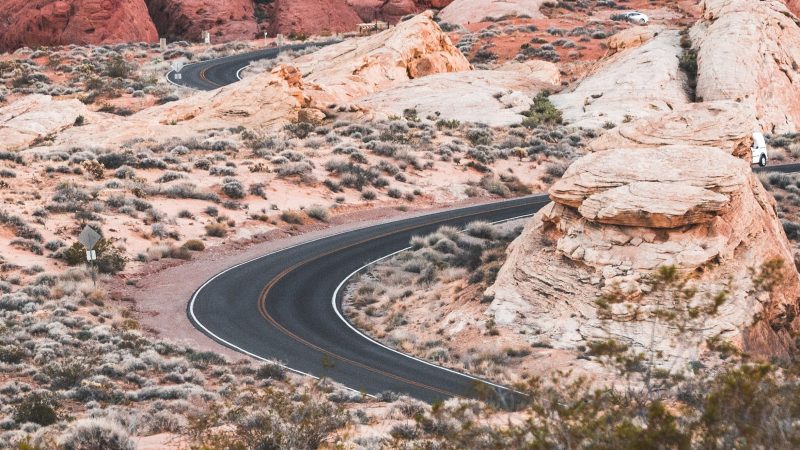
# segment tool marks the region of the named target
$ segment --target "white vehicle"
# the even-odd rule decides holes
[[[761,132],[756,132],[752,134],[753,141],[753,145],[751,149],[752,153],[752,164],[759,164],[759,166],[763,167],[767,165],[768,157],[768,153],[766,144],[764,136]]]
[[[627,21],[637,24],[642,25],[648,24],[649,20],[648,16],[642,13],[637,11],[632,11],[634,12],[629,12],[624,14]]]

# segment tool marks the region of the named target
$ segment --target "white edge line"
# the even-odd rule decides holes
[[[250,61],[247,65],[237,70],[235,75],[238,80],[240,81],[242,80],[241,73],[244,69],[248,68],[252,63],[252,61]]]
[[[359,228],[345,230],[329,235],[321,236],[311,240],[297,243],[268,253],[237,264],[222,271],[210,278],[197,289],[193,295],[188,305],[188,311],[193,323],[196,327],[200,327],[205,334],[211,337],[219,343],[259,360],[276,364],[283,368],[292,372],[318,380],[321,378],[311,374],[295,369],[278,361],[268,359],[250,352],[235,344],[220,337],[209,329],[199,321],[194,312],[194,305],[197,298],[202,289],[219,277],[228,272],[242,266],[263,258],[303,245],[309,244],[317,241],[360,230],[364,230],[374,227],[379,226],[384,224],[375,224]],[[338,384],[351,391],[374,398],[377,398],[374,395],[365,393],[349,387],[337,382]],[[418,218],[445,212],[446,211],[434,211],[415,216],[408,218]],[[510,200],[495,203],[500,204],[521,199],[517,198]],[[357,330],[355,331],[367,339],[372,340],[371,338],[362,334]],[[545,196],[548,194],[539,194],[530,197],[538,197]],[[467,209],[471,207],[480,205],[470,205],[460,209]],[[433,365],[435,367],[439,367],[445,370],[450,370],[443,367]],[[415,359],[417,359],[401,353],[399,354]],[[418,360],[427,364],[432,365],[425,361]],[[334,292],[334,299],[338,293]],[[345,323],[352,327],[345,319]],[[467,375],[456,372],[455,373],[467,376]]]
[[[487,384],[494,387],[524,395],[525,394],[512,388],[494,383],[490,381],[448,368],[416,357],[399,351],[384,344],[363,333],[354,326],[345,318],[340,310],[337,306],[337,299],[340,289],[354,276],[366,268],[379,262],[389,258],[412,248],[413,247],[407,247],[369,262],[354,271],[339,283],[332,296],[331,304],[339,319],[355,332],[364,338],[377,345],[385,349],[413,360],[469,379]],[[535,214],[527,214],[506,219],[494,222],[491,224],[498,224],[509,221],[516,220],[533,216]]]

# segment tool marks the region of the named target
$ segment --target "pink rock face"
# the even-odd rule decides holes
[[[160,35],[169,39],[184,39],[196,41],[201,40],[203,31],[209,31],[212,36],[212,42],[216,41],[225,42],[235,40],[254,39],[258,31],[254,13],[254,5],[252,0],[226,0],[211,2],[196,0],[147,0],[147,5],[150,14]]]
[[[355,11],[364,22],[368,22],[376,20],[380,20],[392,23],[396,23],[404,16],[417,13],[427,9],[441,9],[447,6],[453,0],[347,0],[347,4]]]
[[[153,42],[159,40],[155,26],[149,16],[144,0],[80,0],[64,1],[42,0],[0,0],[0,7],[0,50],[9,51],[24,46],[60,45],[73,43],[80,44],[93,44],[142,41]]]
[[[293,33],[318,34],[335,33],[353,31],[362,20],[354,10],[348,6],[345,0],[291,0],[289,1],[276,1],[269,30],[271,34],[288,34]]]

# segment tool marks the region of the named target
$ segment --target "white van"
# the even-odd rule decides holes
[[[752,164],[758,164],[763,167],[767,165],[768,155],[767,147],[764,136],[761,132],[755,132],[752,136],[753,140],[752,153]]]

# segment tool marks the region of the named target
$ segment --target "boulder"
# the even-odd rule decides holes
[[[258,30],[254,15],[254,6],[252,0],[230,0],[215,2],[209,2],[197,0],[146,0],[149,12],[160,36],[171,40],[180,39],[196,41],[201,41],[203,30],[211,33],[213,43],[224,42],[235,40],[249,40],[257,37]]]
[[[493,0],[454,0],[445,8],[439,13],[439,19],[443,22],[447,23],[465,25],[471,23],[481,22],[487,19],[496,19],[508,15],[519,16],[526,15],[532,18],[545,18],[540,12],[541,7],[545,2],[545,0],[505,0],[501,1]]]
[[[597,128],[609,122],[617,125],[642,117],[656,116],[680,108],[689,102],[686,86],[686,78],[679,66],[681,51],[678,31],[664,31],[640,46],[624,50],[602,61],[595,70],[570,91],[551,96],[551,100],[563,113],[565,121],[575,126]]]
[[[800,123],[800,38],[800,28],[797,17],[779,0],[752,1],[748,0],[703,0],[702,5],[702,17],[691,30],[691,39],[698,53],[697,97],[704,101],[731,100],[750,105],[755,111],[756,116],[764,132],[775,133],[796,132]]]
[[[3,0],[1,8],[3,12],[0,16],[0,51],[9,51],[21,47],[51,46],[69,44],[93,44],[135,42],[139,41],[154,42],[158,40],[158,33],[148,13],[144,0],[75,0],[71,1],[49,0]]]
[[[660,33],[664,31],[663,27],[651,25],[649,26],[638,26],[625,29],[609,37],[607,43],[609,54],[617,53],[623,50],[638,47],[644,44],[652,39]]]
[[[705,340],[716,336],[763,355],[781,355],[786,353],[785,336],[797,326],[786,319],[797,317],[800,280],[792,262],[792,251],[776,213],[776,204],[751,171],[748,162],[732,155],[729,149],[682,145],[613,149],[592,153],[575,162],[549,192],[553,202],[538,212],[508,249],[508,258],[486,296],[493,299],[487,312],[497,323],[558,348],[578,348],[595,339],[620,338],[639,350],[653,346],[664,355],[656,362],[663,367],[677,367],[702,357]],[[682,275],[692,277],[689,286],[708,296],[729,291],[728,297],[716,314],[709,316],[686,335],[667,325],[652,321],[647,312],[655,310],[657,298],[647,296],[650,286],[646,281],[663,266],[675,266]],[[770,294],[755,292],[752,273],[772,260],[783,260],[784,282]],[[597,299],[610,294],[622,295],[620,303],[614,303],[610,313],[598,311]]]
[[[272,19],[269,26],[269,33],[274,34],[315,34],[348,32],[355,31],[358,25],[362,20],[345,0],[292,0],[288,1],[282,0],[276,0],[273,5]]]

